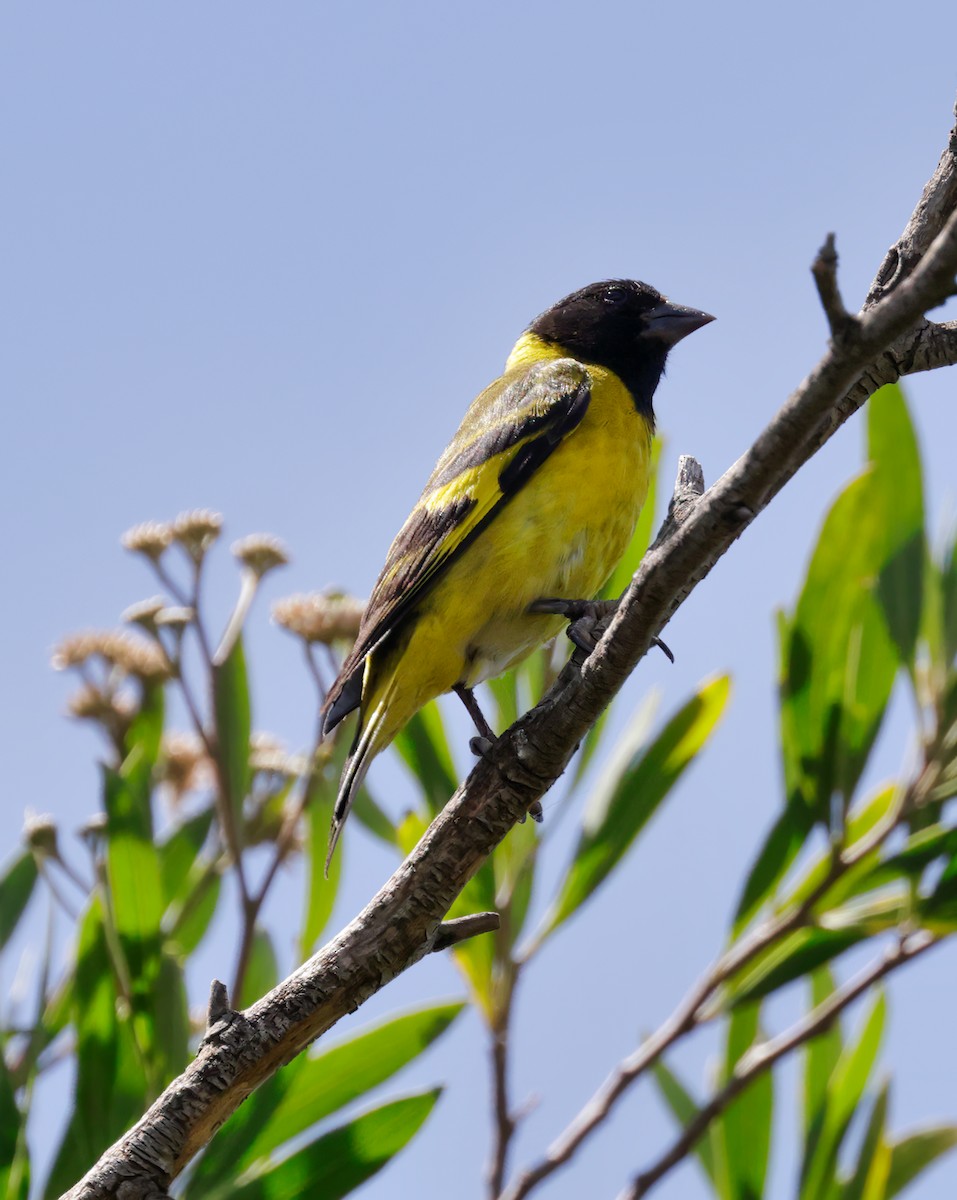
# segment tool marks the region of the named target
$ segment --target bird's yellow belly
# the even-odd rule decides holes
[[[428,687],[442,693],[458,682],[470,686],[501,673],[561,630],[564,619],[528,613],[529,604],[540,598],[591,599],[597,594],[628,546],[648,490],[652,433],[614,376],[573,436],[557,448],[521,491],[494,517],[495,537],[478,535],[423,602],[410,651],[428,655],[435,667]]]

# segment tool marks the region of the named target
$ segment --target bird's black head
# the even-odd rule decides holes
[[[569,295],[542,314],[531,324],[527,331],[581,361],[605,367],[615,372],[629,390],[639,411],[653,420],[652,397],[663,370],[668,352],[677,341],[714,319],[709,314],[671,303],[655,289],[644,283],[631,280],[609,280],[592,284]]]

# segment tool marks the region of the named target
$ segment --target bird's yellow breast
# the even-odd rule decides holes
[[[560,631],[563,619],[527,613],[530,603],[540,598],[590,599],[596,595],[627,547],[648,491],[652,431],[649,422],[637,412],[631,395],[615,374],[605,368],[588,366],[591,397],[585,417],[446,572],[422,603],[407,654],[415,654],[418,672],[423,670],[420,655],[426,653],[431,665],[422,687],[433,695],[461,682],[471,686],[504,670]],[[548,357],[563,358],[562,352],[528,335],[516,345],[506,370]]]

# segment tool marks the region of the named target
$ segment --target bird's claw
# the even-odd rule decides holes
[[[490,738],[480,735],[476,735],[471,738],[469,742],[469,747],[471,751],[476,757],[483,758],[488,755],[493,747],[494,743]]]
[[[566,633],[573,644],[586,655],[591,654],[597,645],[595,632],[600,622],[615,612],[619,602],[615,600],[568,600],[560,598],[541,598],[530,605],[528,611],[532,613],[564,616],[570,621]],[[661,649],[670,662],[675,663],[674,654],[663,640],[657,637],[651,643]]]

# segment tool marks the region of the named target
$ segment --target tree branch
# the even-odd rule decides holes
[[[854,979],[833,993],[784,1033],[752,1048],[740,1059],[727,1083],[700,1109],[669,1148],[653,1165],[637,1176],[621,1194],[618,1200],[640,1200],[655,1184],[687,1155],[711,1123],[727,1108],[731,1101],[782,1057],[826,1030],[838,1015],[867,990],[893,970],[937,944],[937,939],[927,931],[921,931],[908,937],[904,937]]]
[[[561,775],[579,742],[684,599],[797,470],[879,386],[913,370],[930,369],[934,356],[946,362],[953,331],[921,320],[951,294],[957,269],[956,132],[940,182],[922,197],[925,213],[912,219],[907,247],[927,247],[913,263],[915,250],[896,248],[900,266],[864,311],[852,333],[832,346],[742,458],[693,505],[685,520],[647,554],[598,646],[580,669],[569,665],[539,706],[509,729],[475,768],[408,857],[369,904],[332,942],[245,1013],[229,1013],[213,1026],[194,1061],[140,1120],[68,1194],[73,1199],[123,1195],[128,1200],[161,1194],[222,1123],[259,1084],[402,971],[433,949],[442,919],[461,889],[510,829]]]

